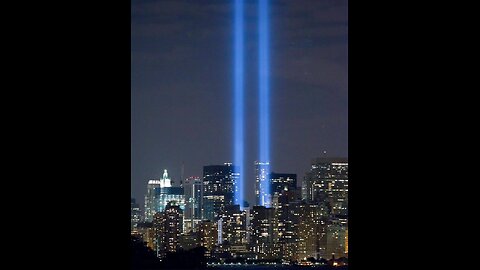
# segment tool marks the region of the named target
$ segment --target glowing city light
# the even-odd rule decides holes
[[[236,182],[234,198],[236,204],[238,204],[243,208],[244,195],[243,191],[244,167],[244,5],[243,0],[235,0],[234,14],[234,96],[234,164],[237,168],[239,175]]]
[[[269,78],[269,8],[268,10],[269,0],[259,0],[258,16],[259,20],[258,26],[259,42],[259,56],[258,61],[259,79],[258,83],[259,95],[259,161],[268,164],[270,159],[269,124],[269,90],[270,92]],[[261,187],[260,194],[270,194],[270,186],[268,183],[264,183]],[[270,204],[262,197],[261,202],[262,206]],[[266,174],[267,176],[270,172],[268,170]],[[265,182],[269,182],[267,178]]]

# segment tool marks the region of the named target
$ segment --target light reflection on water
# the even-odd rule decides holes
[[[253,265],[225,265],[223,266],[208,266],[207,269],[216,270],[235,270],[239,269],[258,270],[270,270],[274,269],[289,270],[328,270],[332,269],[341,270],[347,270],[348,268],[347,266],[335,267],[330,266],[326,265],[322,266],[298,266],[276,265],[272,265],[268,266],[268,265],[263,266]]]

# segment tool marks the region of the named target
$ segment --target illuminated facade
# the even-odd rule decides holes
[[[312,240],[306,240],[304,256],[320,257],[328,259],[348,256],[348,241],[347,237],[348,225],[348,158],[317,158],[312,163],[311,169],[306,175],[302,184],[302,198],[307,201],[311,205],[316,205],[321,208],[322,218],[320,219],[321,229],[318,233],[321,237],[314,241],[318,241],[318,248],[308,250],[314,243],[307,243]],[[299,231],[303,234],[299,239],[300,243],[308,236],[310,228],[308,222],[301,222],[302,229]],[[311,210],[304,209],[303,216]],[[316,218],[310,220],[317,222]]]
[[[147,193],[145,196],[145,211],[144,218],[145,216],[145,221],[152,222],[153,220],[153,216],[156,212],[155,208],[155,190],[160,187],[161,180],[149,180],[147,186]]]
[[[276,217],[278,224],[278,240],[277,244],[280,257],[285,261],[289,262],[298,260],[298,228],[300,220],[299,217],[300,202],[296,198],[296,194],[294,190],[290,190],[288,191],[284,191],[279,194],[276,206]]]
[[[250,250],[256,254],[256,259],[275,259],[279,256],[278,248],[276,244],[278,238],[277,227],[277,221],[275,215],[275,208],[267,208],[263,206],[253,206],[251,213],[251,221]]]
[[[163,187],[159,188],[155,188],[155,212],[164,212],[169,202],[175,202],[182,210],[182,212],[185,208],[185,199],[184,188],[180,187]]]
[[[297,188],[297,176],[296,174],[292,174],[276,173],[273,172],[269,174],[270,185],[271,187],[271,194],[273,195],[282,193],[284,191],[292,190],[296,190]]]
[[[305,260],[310,257],[318,259],[325,256],[325,245],[327,212],[326,208],[322,204],[310,203],[301,203],[298,207],[298,236],[297,234],[298,239],[297,260]]]
[[[246,232],[247,229],[246,224],[246,212],[240,210],[240,205],[230,205],[225,207],[225,208],[221,215],[222,225],[222,237],[223,241],[222,243],[226,242],[231,245],[247,245],[247,241]]]
[[[131,198],[131,230],[132,232],[136,231],[138,224],[141,220],[141,212],[138,204],[135,199]]]
[[[336,218],[331,220],[330,220],[326,230],[326,245],[325,255],[326,259],[330,259],[334,256],[337,259],[343,257],[348,257],[348,220],[340,218]]]
[[[202,211],[203,180],[199,177],[190,177],[185,179],[184,183],[185,205],[184,217],[185,231],[195,230],[196,225],[201,221],[202,215],[201,211]]]
[[[348,257],[348,224],[345,229],[345,257],[349,258]]]
[[[166,252],[165,248],[163,245],[164,240],[163,238],[165,234],[164,213],[160,212],[158,212],[154,214],[152,223],[152,227],[154,232],[153,249],[158,257],[164,256]]]
[[[269,162],[261,162],[255,161],[255,185],[256,205],[268,207],[272,207],[272,196],[270,192],[270,182],[269,178],[270,170],[270,166]]]
[[[162,179],[158,180],[149,180],[147,187],[147,194],[145,197],[145,220],[151,222],[155,213],[164,211],[168,203],[174,201],[183,211],[185,208],[185,198],[184,189],[181,187],[173,187],[171,180],[168,176],[167,170],[164,171]]]
[[[204,220],[199,223],[199,229],[198,233],[199,237],[199,242],[200,246],[204,247],[209,251],[206,253],[207,257],[210,257],[211,253],[216,245],[217,244],[218,236],[218,227],[217,223],[209,220]]]
[[[217,221],[225,206],[234,204],[234,192],[236,183],[238,176],[237,168],[230,163],[226,163],[223,165],[218,165],[204,166],[203,173],[203,198],[202,207],[203,219]]]
[[[159,258],[164,258],[167,252],[175,252],[179,247],[180,236],[182,232],[183,222],[183,210],[174,202],[170,202],[165,209],[164,212],[157,212],[154,216],[153,226],[154,230],[154,238],[155,236],[154,244],[155,250]]]
[[[145,197],[145,220],[150,222],[153,220],[153,216],[156,212],[163,211],[166,204],[162,204],[165,198],[158,198],[159,194],[166,193],[159,190],[161,189],[172,187],[171,180],[168,176],[168,172],[165,168],[162,178],[159,180],[149,180],[147,187],[147,193]],[[160,207],[159,203],[162,205]]]
[[[179,240],[179,246],[184,250],[189,250],[194,248],[200,246],[199,236],[198,232],[188,232],[190,233],[181,234]]]
[[[338,216],[348,216],[348,158],[316,158],[312,164],[312,167],[305,177],[302,186],[302,195],[303,199],[313,202],[326,202],[329,206],[330,214]]]
[[[137,228],[136,235],[139,235],[142,239],[145,244],[146,242],[147,247],[153,250],[155,250],[154,241],[154,234],[153,223],[151,222],[142,222],[137,225]]]

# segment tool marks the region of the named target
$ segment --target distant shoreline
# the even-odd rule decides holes
[[[299,269],[297,270],[303,269],[307,269],[330,270],[328,269],[344,270],[348,269],[348,266],[338,266],[336,267],[328,265],[305,266],[293,265],[253,265],[246,264],[242,265],[223,265],[207,266],[207,269],[220,269],[218,270],[227,269],[243,269],[245,268],[258,270],[281,269]]]

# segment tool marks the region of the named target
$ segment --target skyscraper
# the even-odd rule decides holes
[[[278,257],[278,252],[276,243],[278,238],[277,231],[277,223],[275,215],[275,208],[267,208],[263,206],[253,206],[251,213],[251,224],[250,247],[251,251],[257,253],[257,259],[274,259]]]
[[[147,193],[145,196],[145,213],[144,218],[145,216],[145,221],[150,222],[154,221],[153,220],[153,216],[156,212],[155,201],[156,203],[155,190],[161,186],[161,182],[162,181],[153,179],[154,180],[149,180],[147,186]]]
[[[210,220],[204,220],[199,223],[199,234],[198,232],[199,238],[200,246],[205,247],[208,251],[206,254],[207,257],[210,257],[215,246],[216,246],[218,237],[218,227],[217,223]]]
[[[202,216],[201,209],[202,211],[202,206],[203,182],[201,178],[192,176],[185,179],[183,186],[184,186],[185,200],[185,204],[184,219],[185,227],[186,231],[195,230],[195,225],[201,220]]]
[[[325,250],[325,232],[327,215],[326,214],[326,210],[323,204],[311,203],[306,203],[304,202],[299,205],[298,214],[299,212],[298,221],[298,239],[297,260],[304,260],[310,257],[318,259],[324,256]]]
[[[200,246],[200,243],[199,232],[184,232],[184,233],[180,235],[179,242],[179,246],[184,250],[189,250],[194,248]]]
[[[325,258],[330,260],[333,256],[336,258],[344,257],[348,257],[348,223],[347,219],[341,218],[334,218],[329,221],[326,229]]]
[[[155,242],[153,223],[151,222],[140,222],[137,226],[137,228],[136,235],[140,236],[143,240],[143,241],[150,249],[155,250],[154,242]]]
[[[169,202],[165,208],[164,212],[157,212],[154,216],[154,222],[153,222],[155,242],[154,243],[155,249],[159,258],[164,258],[167,252],[175,252],[179,248],[179,244],[180,234],[182,233],[183,221],[183,212],[181,208],[174,202]]]
[[[162,244],[164,244],[164,237],[166,232],[165,229],[164,213],[162,212],[156,212],[153,216],[152,226],[154,234],[153,239],[153,249],[158,257],[161,257],[161,254],[165,255],[166,251],[166,247]]]
[[[269,162],[263,162],[255,161],[255,185],[256,205],[258,205],[267,207],[271,207],[271,202],[272,198],[270,190],[270,182],[269,178],[270,170],[270,166]]]
[[[223,241],[231,245],[247,245],[246,238],[246,216],[245,211],[241,211],[239,205],[229,205],[225,206],[224,210],[221,214],[222,226],[222,237]]]
[[[141,212],[138,204],[134,198],[131,198],[131,230],[132,232],[135,231],[138,225],[138,224],[141,220]]]
[[[278,243],[277,241],[280,257],[286,261],[294,261],[298,260],[297,252],[298,250],[298,237],[299,215],[300,203],[297,199],[295,190],[290,190],[286,191],[282,191],[278,196],[278,199],[276,207],[276,217],[278,224]]]
[[[269,178],[271,187],[271,192],[272,196],[276,194],[280,194],[282,192],[286,190],[295,190],[297,187],[297,176],[296,174],[276,173],[272,172],[269,174]]]
[[[155,191],[155,212],[163,212],[166,208],[169,202],[175,202],[182,210],[182,212],[185,208],[185,198],[184,189],[181,187],[173,187],[169,186],[171,187],[166,187],[156,188]]]
[[[311,169],[305,176],[302,186],[302,198],[311,202],[323,202],[327,204],[330,214],[340,216],[346,216],[348,213],[348,158],[317,158],[312,163]]]
[[[170,201],[175,201],[178,206],[184,211],[185,205],[185,198],[184,191],[182,187],[173,187],[171,183],[171,179],[169,178],[167,170],[165,169],[161,180],[149,180],[147,187],[147,194],[145,198],[145,217],[146,221],[153,221],[153,215],[158,212],[163,212]]]
[[[202,207],[203,219],[209,219],[207,220],[217,221],[221,213],[226,205],[233,205],[234,201],[234,193],[236,180],[238,179],[238,169],[230,163],[226,163],[223,165],[216,165],[204,166],[203,171],[203,200]]]

